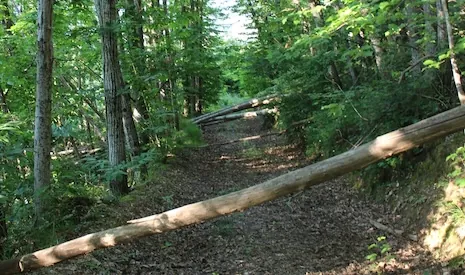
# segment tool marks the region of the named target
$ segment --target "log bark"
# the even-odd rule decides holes
[[[264,110],[259,110],[251,112],[244,112],[236,114],[231,114],[220,116],[218,116],[214,117],[207,121],[198,124],[204,125],[207,125],[211,123],[218,122],[223,122],[235,120],[240,119],[248,119],[257,117],[263,115],[275,113],[278,111],[275,109],[262,109]]]
[[[202,115],[192,119],[192,123],[198,124],[203,123],[216,117],[221,116],[248,109],[258,107],[269,104],[278,100],[280,98],[276,95],[272,95],[266,97],[254,99],[242,103],[234,106],[229,107],[210,113]]]
[[[382,224],[374,220],[370,219],[369,220],[370,224],[371,224],[378,229],[400,237],[404,237],[412,241],[417,242],[418,240],[418,236],[413,234],[405,234],[405,231],[392,228],[388,226]]]
[[[354,149],[312,165],[288,173],[260,184],[232,193],[207,200],[187,205],[159,214],[139,219],[128,221],[129,224],[88,235],[14,259],[0,262],[0,270],[5,274],[18,273],[52,265],[79,255],[87,254],[97,249],[113,246],[142,237],[178,229],[189,225],[201,223],[214,218],[243,210],[286,195],[300,191],[315,185],[367,166],[377,161],[407,150],[434,139],[459,131],[465,127],[465,106],[456,108],[409,126],[378,137],[373,141]]]

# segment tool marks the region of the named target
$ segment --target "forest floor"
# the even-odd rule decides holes
[[[379,230],[370,223],[370,219],[394,227],[401,226],[397,218],[390,214],[388,207],[370,200],[358,191],[343,177],[299,193],[257,206],[245,211],[164,234],[149,237],[116,247],[102,250],[35,272],[40,274],[247,274],[450,274],[429,256],[416,242]],[[170,160],[168,165],[149,184],[136,188],[128,198],[110,206],[102,204],[73,234],[77,236],[123,224],[128,220],[146,216],[248,187],[309,164],[310,160],[302,156],[297,148],[288,145],[284,136],[270,136],[257,140],[220,146],[186,149]],[[263,129],[261,120],[248,120],[207,127],[204,132],[204,139],[209,144],[219,143],[244,137],[267,133],[272,130]],[[384,243],[392,249],[387,253],[380,253],[377,261],[371,262],[365,258],[377,250],[367,248],[374,243],[381,249]],[[386,241],[376,242],[379,236],[386,236]]]

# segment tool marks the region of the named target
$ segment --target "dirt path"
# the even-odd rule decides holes
[[[311,188],[312,189],[253,208],[242,213],[238,213],[209,222],[165,234],[142,239],[125,245],[96,252],[39,272],[46,274],[369,274],[376,269],[364,257],[371,254],[367,247],[376,241],[378,236],[386,236],[395,258],[390,264],[379,264],[381,271],[394,274],[424,274],[417,271],[433,264],[415,243],[411,243],[400,237],[395,237],[376,229],[368,221],[372,219],[388,222],[390,218],[380,205],[365,200],[341,179]],[[102,211],[101,216],[82,232],[77,232],[78,235],[107,228],[122,223],[126,220],[145,216],[248,187],[308,164],[306,160],[280,136],[271,136],[263,139],[229,145],[187,150],[173,159],[168,167],[155,178],[153,183],[135,191],[132,198],[114,206],[110,212]],[[258,119],[209,127],[205,131],[205,138],[208,143],[216,143],[248,136],[266,133]]]

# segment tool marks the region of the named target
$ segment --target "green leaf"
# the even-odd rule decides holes
[[[392,248],[388,245],[383,245],[383,248],[381,250],[381,254],[385,254],[385,253],[390,251],[391,249]]]
[[[372,262],[376,260],[378,256],[376,253],[373,253],[368,255],[364,258],[370,261],[371,262]]]
[[[423,61],[424,66],[428,67],[429,68],[439,69],[441,64],[441,62],[435,61],[430,59]]]
[[[456,159],[457,155],[456,153],[454,153],[450,154],[450,155],[446,157],[446,161],[452,160],[452,161]]]
[[[8,200],[7,196],[0,194],[0,204],[3,204],[7,202]]]
[[[465,178],[460,178],[455,180],[456,185],[458,185],[460,187],[465,187]]]
[[[379,242],[386,240],[386,237],[384,236],[379,236],[377,239],[378,243]]]

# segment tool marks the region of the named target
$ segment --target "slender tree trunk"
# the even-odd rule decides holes
[[[464,92],[461,80],[461,74],[457,63],[455,51],[454,46],[454,40],[452,26],[450,20],[448,11],[447,0],[442,0],[442,5],[447,31],[448,40],[450,52],[450,61],[452,68],[452,72],[460,103],[463,105],[465,104],[465,92]]]
[[[381,41],[378,37],[372,36],[371,38],[370,36],[370,41],[374,50],[375,60],[376,65],[379,75],[383,77],[384,78],[385,77],[384,68],[384,51],[382,47],[381,46]]]
[[[131,158],[140,155],[141,151],[140,144],[135,123],[133,117],[132,107],[131,107],[129,94],[122,94],[123,117],[123,121],[124,129],[128,146],[129,146]],[[146,165],[142,165],[139,167],[140,175],[144,176],[147,175],[147,169]],[[135,179],[131,177],[133,180]],[[133,175],[135,174],[131,173]],[[128,173],[129,175],[129,170]]]
[[[113,194],[117,196],[125,194],[129,192],[126,173],[125,169],[118,167],[126,161],[124,137],[122,107],[122,102],[120,93],[123,88],[122,75],[118,57],[117,42],[117,35],[114,30],[114,26],[117,20],[116,0],[95,0],[96,9],[102,31],[102,45],[104,84],[106,111],[108,155],[111,168],[121,170],[117,173],[111,173],[115,175],[110,181],[110,189]]]
[[[441,52],[447,48],[447,39],[445,21],[444,13],[442,5],[441,0],[436,0],[437,24],[437,52]],[[448,92],[452,84],[452,70],[450,62],[446,62],[441,65],[440,70],[442,78],[443,90]]]
[[[89,145],[90,143],[91,149],[94,149],[93,135],[92,134],[91,125],[87,119],[86,120],[86,116],[81,113],[80,114],[84,122],[85,122],[85,126],[87,135],[87,141]]]
[[[1,259],[4,254],[4,248],[3,244],[4,244],[7,238],[8,234],[6,219],[7,207],[7,203],[5,202],[0,202],[0,257]],[[3,91],[0,86],[0,104],[2,104],[2,108],[1,109],[3,113],[7,114],[9,111],[6,105],[4,94],[3,96]],[[2,181],[6,180],[4,179],[6,178],[2,177]],[[5,102],[3,105],[1,102]]]
[[[420,76],[421,72],[421,65],[418,61],[421,59],[420,51],[418,49],[418,37],[417,33],[418,29],[416,26],[416,22],[414,21],[415,9],[414,3],[409,2],[406,5],[405,11],[408,19],[408,24],[407,26],[409,43],[411,55],[411,65],[418,64],[411,69],[411,71],[414,77]]]
[[[135,107],[137,111],[141,116],[142,125],[149,117],[149,115],[144,96],[144,92],[146,91],[146,85],[143,79],[146,73],[145,55],[144,36],[143,27],[142,8],[140,0],[127,0],[127,12],[129,15],[129,20],[133,22],[132,28],[128,31],[129,51],[131,55],[132,62],[136,70],[132,77],[134,79],[132,87],[132,93],[136,99],[135,102]],[[148,136],[143,130],[140,135],[142,144],[146,144],[150,141]]]
[[[123,121],[125,135],[126,133],[126,139],[130,150],[131,156],[137,156],[140,151],[140,145],[137,132],[133,118],[132,114],[132,110],[130,102],[130,98],[128,94],[122,94],[122,99]]]
[[[336,65],[334,61],[331,61],[330,68],[330,73],[334,83],[337,87],[337,88],[342,90],[343,88],[343,84],[340,78],[339,73],[337,69]]]
[[[426,47],[425,46],[426,54],[426,55],[433,56],[437,55],[437,50],[435,44],[436,39],[436,31],[433,26],[433,21],[431,20],[435,17],[434,16],[431,9],[431,4],[429,3],[424,3],[423,5],[424,23],[425,21],[424,30],[425,34],[427,38]]]
[[[6,220],[7,206],[7,202],[2,202],[4,203],[0,203],[0,258],[2,258],[4,254],[4,244],[8,236],[8,230]],[[2,0],[0,4],[1,10],[3,13],[3,20],[2,24],[3,24],[5,28],[7,33],[9,33],[10,29],[13,24],[11,18],[9,10],[8,1],[6,0]],[[2,87],[0,87],[0,110],[5,114],[9,113],[9,110],[6,99],[6,95]],[[1,179],[5,181],[5,178]]]
[[[52,116],[51,111],[52,89],[53,55],[52,30],[53,0],[40,0],[38,8],[38,38],[37,43],[38,47],[37,58],[37,80],[36,95],[35,118],[34,141],[34,199],[36,216],[40,218],[43,207],[40,194],[42,190],[50,185],[51,179],[50,154],[51,150],[51,122]]]
[[[447,44],[446,30],[444,13],[442,5],[441,0],[436,0],[437,21],[437,50],[438,52],[446,48]]]
[[[98,126],[92,118],[92,117],[89,116],[84,114],[82,111],[81,114],[85,116],[86,121],[88,125],[92,126],[94,132],[98,137],[101,142],[101,146],[102,145],[106,147],[106,139],[104,135]]]
[[[6,95],[2,87],[0,87],[0,108],[3,113],[9,113],[9,110],[6,99]]]

